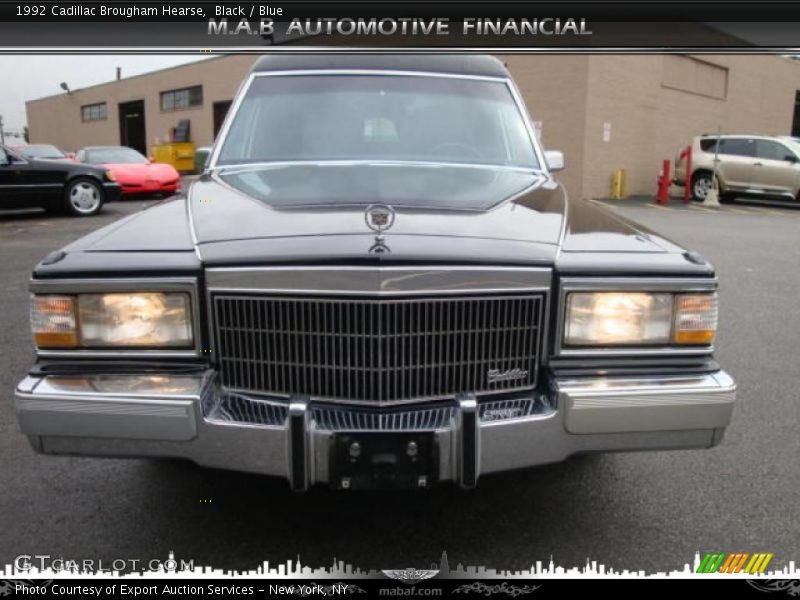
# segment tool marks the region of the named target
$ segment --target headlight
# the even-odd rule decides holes
[[[625,292],[575,292],[568,294],[564,330],[564,346],[602,346],[691,344],[707,345],[713,342],[717,324],[717,302],[715,293],[688,294]]]
[[[192,319],[189,293],[142,293],[80,294],[76,296],[33,296],[31,317],[35,344],[41,348],[98,348],[119,347],[142,348],[173,348],[190,347],[193,343]]]

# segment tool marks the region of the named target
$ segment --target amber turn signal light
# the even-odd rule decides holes
[[[718,317],[717,293],[706,293],[704,294],[683,294],[676,296],[675,313],[673,332],[673,340],[674,344],[691,345],[709,345],[713,343],[717,327]]]
[[[78,340],[75,313],[75,305],[73,297],[53,295],[41,295],[31,297],[31,325],[34,344],[39,348],[71,348],[78,346]]]

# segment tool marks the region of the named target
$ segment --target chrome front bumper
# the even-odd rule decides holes
[[[548,393],[520,395],[483,402],[467,394],[447,403],[430,403],[400,408],[354,408],[293,398],[288,402],[230,394],[218,388],[213,370],[198,375],[28,376],[16,387],[15,402],[21,428],[37,451],[47,454],[126,457],[149,456],[186,458],[200,465],[284,477],[298,490],[320,483],[339,484],[328,476],[332,443],[336,433],[359,431],[391,433],[431,430],[438,448],[439,481],[451,481],[466,487],[474,487],[479,475],[560,461],[581,452],[706,448],[718,444],[731,417],[735,398],[735,382],[724,372],[689,377],[552,379]]]

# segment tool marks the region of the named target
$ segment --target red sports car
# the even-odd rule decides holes
[[[150,195],[169,195],[175,193],[180,187],[180,176],[176,169],[169,164],[161,163],[155,163],[132,148],[126,147],[98,146],[81,149],[77,155],[77,159],[81,162],[97,165],[101,165],[110,170],[115,180],[121,185],[123,197]]]

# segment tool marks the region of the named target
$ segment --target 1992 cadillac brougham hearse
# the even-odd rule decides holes
[[[558,461],[578,452],[703,448],[718,444],[731,417],[736,385],[711,356],[717,323],[717,280],[712,266],[699,256],[590,202],[570,200],[551,173],[564,166],[561,153],[542,151],[516,87],[501,62],[487,56],[278,56],[261,57],[239,92],[204,172],[187,193],[99,230],[44,258],[33,273],[31,319],[38,361],[15,390],[19,422],[37,451],[55,455],[184,457],[202,465],[284,477],[297,491],[321,483],[337,488],[426,487],[445,482],[472,487],[481,475]]]

